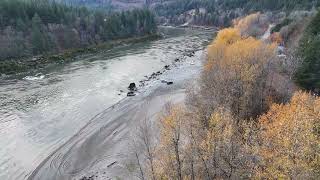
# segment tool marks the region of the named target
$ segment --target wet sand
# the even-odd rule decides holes
[[[205,54],[203,51],[197,51],[193,57],[184,56],[181,60],[170,65],[171,69],[151,80],[147,82],[145,86],[140,88],[136,96],[124,98],[123,100],[102,112],[95,117],[84,127],[79,132],[42,162],[33,172],[28,179],[33,180],[40,180],[45,179],[47,180],[80,179],[85,176],[95,179],[139,179],[136,175],[136,168],[132,167],[136,161],[131,146],[133,139],[132,134],[135,134],[139,125],[142,120],[146,119],[150,121],[156,120],[166,103],[183,103],[186,93],[186,89],[194,80],[198,78],[202,67],[202,60]],[[173,81],[173,85],[168,85],[165,83],[161,83],[161,80]]]

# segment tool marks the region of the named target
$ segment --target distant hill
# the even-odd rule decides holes
[[[204,8],[209,11],[213,10],[218,11],[228,11],[236,9],[243,9],[247,11],[254,10],[258,10],[262,11],[267,10],[273,11],[284,10],[286,11],[294,9],[308,9],[314,6],[319,6],[320,0],[261,0],[254,0],[256,1],[248,0],[55,0],[76,5],[83,5],[91,7],[113,7],[113,9],[121,9],[119,10],[127,9],[140,8],[145,6],[158,7],[157,10],[161,9],[161,14],[171,14],[182,13],[187,11],[191,9],[200,8]]]
[[[264,12],[268,11],[277,12],[289,12],[293,10],[309,10],[314,7],[318,7],[320,3],[320,0],[254,0],[256,1],[250,0],[59,0],[76,5],[83,5],[89,7],[100,8],[114,10],[125,10],[146,7],[150,7],[157,16],[158,20],[161,24],[184,25],[198,25],[221,26],[229,26],[231,21],[235,18],[246,15],[248,13],[260,11]]]
[[[158,3],[154,4],[154,10],[158,17],[162,17],[163,23],[170,24],[180,25],[187,24],[204,25],[223,26],[229,26],[231,21],[235,18],[243,16],[257,11],[264,12],[282,12],[289,13],[293,11],[308,10],[319,7],[320,3],[320,0],[171,0],[169,1],[161,1],[164,3]]]
[[[81,6],[83,6],[95,8],[101,7],[105,8],[108,7],[106,8],[112,7],[111,2],[111,0],[56,0],[56,1],[72,5]]]
[[[68,3],[75,5],[79,5],[84,6],[98,8],[110,8],[118,10],[125,10],[137,8],[141,8],[154,2],[156,2],[159,0],[60,0],[60,1]]]

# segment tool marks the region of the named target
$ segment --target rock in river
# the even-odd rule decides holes
[[[127,96],[130,97],[137,95],[132,91],[131,91],[127,93]]]
[[[129,87],[127,88],[131,91],[137,91],[137,88],[135,83],[130,83]]]

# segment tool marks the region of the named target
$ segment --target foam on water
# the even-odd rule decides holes
[[[45,78],[45,75],[41,74],[37,74],[34,76],[27,76],[22,79],[32,81],[41,80]]]

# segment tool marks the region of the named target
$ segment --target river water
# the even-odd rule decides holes
[[[126,93],[120,93],[120,89],[125,91],[130,82],[136,82],[159,70],[187,51],[203,48],[213,36],[213,31],[179,29],[175,28],[160,28],[166,37],[155,41],[124,45],[105,52],[78,57],[76,61],[63,65],[53,65],[45,69],[35,72],[8,77],[2,76],[0,80],[0,179],[26,179],[35,168],[52,152],[64,143],[91,120],[94,116],[111,106],[125,97]]]

